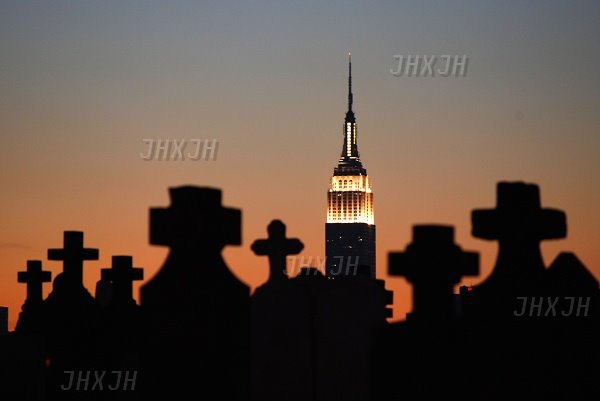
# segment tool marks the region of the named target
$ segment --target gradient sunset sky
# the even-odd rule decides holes
[[[254,256],[249,247],[254,239],[265,237],[267,224],[276,217],[288,225],[288,234],[305,242],[304,259],[323,257],[327,187],[342,147],[342,125],[346,108],[347,52],[352,50],[354,100],[361,157],[374,185],[378,273],[395,292],[394,319],[401,319],[411,306],[411,289],[402,278],[387,278],[387,252],[404,249],[410,240],[412,224],[439,223],[455,225],[457,242],[465,249],[481,252],[481,276],[464,281],[475,285],[489,274],[496,258],[497,245],[470,236],[470,210],[495,206],[496,182],[518,180],[540,184],[543,205],[567,212],[568,238],[542,244],[546,265],[561,251],[574,251],[595,276],[600,279],[600,7],[599,1],[458,1],[454,2],[244,1],[47,1],[0,1],[0,304],[10,308],[10,327],[14,327],[26,289],[15,280],[28,259],[41,259],[55,277],[61,270],[61,263],[46,261],[46,249],[62,247],[63,230],[84,230],[86,246],[100,248],[100,261],[85,263],[85,286],[93,293],[102,268],[110,266],[112,255],[132,255],[136,266],[144,267],[147,281],[159,270],[168,249],[148,245],[148,208],[169,206],[168,187],[190,184],[222,188],[224,205],[243,209],[243,245],[225,248],[226,261],[239,278],[254,288],[267,280],[267,258]],[[139,154],[147,152],[143,139],[218,139],[217,161],[144,161]],[[469,62],[466,77],[394,77],[395,55],[467,55]]]

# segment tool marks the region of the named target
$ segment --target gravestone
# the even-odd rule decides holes
[[[51,281],[51,272],[42,270],[42,262],[38,260],[29,260],[27,263],[27,269],[23,272],[18,272],[18,282],[27,284],[27,297],[25,303],[38,304],[42,302],[42,283]]]
[[[304,247],[303,243],[298,238],[286,238],[286,226],[279,220],[273,220],[268,227],[268,238],[254,241],[251,248],[256,255],[269,257],[269,264],[270,270],[269,281],[276,280],[283,280],[287,279],[286,259],[288,255],[295,255],[301,252]]]
[[[83,244],[84,232],[72,231],[64,231],[63,249],[48,249],[48,260],[63,261],[63,274],[66,285],[83,286],[83,262],[87,260],[98,260],[99,256],[98,250],[93,248],[84,248]]]
[[[21,332],[26,331],[31,332],[40,330],[42,322],[42,318],[41,314],[43,297],[42,288],[43,282],[51,282],[51,272],[42,270],[42,262],[38,260],[28,260],[26,271],[18,272],[18,282],[27,284],[27,295],[17,322],[16,331]]]
[[[97,367],[101,356],[100,350],[96,345],[99,339],[101,324],[100,309],[94,298],[83,285],[83,261],[98,260],[99,254],[97,249],[84,247],[84,233],[77,231],[65,231],[63,236],[64,240],[63,249],[48,249],[48,259],[63,261],[63,272],[56,276],[52,284],[52,290],[43,303],[43,315],[44,319],[42,331],[45,338],[46,354],[44,362],[48,370],[46,376],[47,380],[46,385],[48,400],[76,399],[81,396],[74,392],[66,393],[61,389],[65,379],[65,371],[86,371]]]
[[[309,307],[304,292],[289,280],[287,269],[287,256],[298,254],[303,248],[302,242],[295,238],[286,238],[286,225],[279,220],[274,220],[267,226],[268,238],[255,240],[250,248],[256,256],[268,256],[269,269],[270,273],[267,281],[256,289],[252,297],[252,377],[253,399],[265,401],[278,400],[300,401],[312,397],[311,368],[311,355],[310,350],[311,336]]]
[[[497,204],[495,209],[477,209],[472,212],[472,233],[474,237],[486,240],[496,240],[500,244],[496,263],[490,276],[476,288],[476,293],[511,293],[511,295],[538,289],[542,285],[545,268],[540,249],[540,242],[545,240],[565,238],[566,234],[566,217],[563,211],[554,209],[542,208],[539,189],[537,185],[518,182],[499,182],[497,188]]]
[[[135,302],[132,296],[133,285],[133,281],[138,281],[143,280],[144,277],[142,268],[133,267],[132,256],[112,256],[112,267],[108,268],[102,269],[101,274],[102,280],[108,281],[112,284],[111,293],[111,303],[119,305],[127,305]]]
[[[405,252],[391,252],[388,256],[388,267],[390,276],[403,276],[413,285],[413,310],[410,318],[416,318],[432,320],[446,320],[451,318],[454,312],[454,286],[459,283],[463,276],[476,276],[479,272],[479,255],[474,252],[466,252],[454,243],[454,228],[450,226],[430,225],[418,225],[413,227],[413,242],[407,246]]]
[[[477,276],[479,268],[479,255],[475,252],[464,251],[454,242],[454,227],[438,225],[415,225],[413,229],[413,239],[404,252],[389,252],[388,257],[388,269],[390,276],[403,276],[413,285],[413,308],[406,321],[393,323],[378,333],[373,352],[372,376],[374,381],[371,397],[375,401],[387,401],[403,399],[416,400],[430,400],[438,398],[443,390],[443,400],[471,399],[459,390],[462,380],[469,380],[470,375],[464,367],[461,353],[474,342],[463,329],[460,317],[455,314],[453,288],[465,276]]]
[[[158,273],[141,288],[141,303],[146,320],[145,328],[148,338],[144,352],[144,397],[155,399],[187,398],[189,394],[196,394],[200,397],[211,395],[213,400],[246,400],[249,395],[249,367],[250,307],[249,288],[230,271],[221,254],[225,245],[239,245],[241,241],[241,211],[221,206],[221,191],[213,188],[185,186],[170,189],[171,205],[166,208],[154,208],[150,210],[150,244],[169,246],[169,253]]]

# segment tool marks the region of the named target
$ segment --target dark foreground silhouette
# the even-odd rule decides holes
[[[499,252],[494,270],[480,285],[453,290],[463,277],[479,275],[478,253],[464,250],[455,243],[453,226],[414,226],[413,239],[403,252],[390,252],[388,263],[389,275],[404,277],[413,287],[413,310],[402,323],[386,323],[391,314],[392,295],[381,280],[372,279],[367,266],[358,265],[352,274],[330,280],[314,267],[306,266],[293,279],[287,274],[286,257],[302,252],[302,241],[286,237],[286,225],[276,219],[269,224],[267,238],[254,241],[252,248],[256,255],[268,257],[270,278],[250,296],[249,288],[232,273],[220,254],[226,245],[241,245],[241,210],[221,206],[221,190],[188,186],[170,189],[171,206],[150,210],[150,244],[169,247],[169,255],[157,274],[142,285],[140,306],[132,298],[132,282],[145,277],[129,255],[112,256],[112,266],[103,269],[93,297],[83,285],[84,261],[99,259],[99,250],[85,246],[83,232],[65,231],[62,249],[48,249],[48,259],[62,261],[64,270],[53,279],[51,293],[43,300],[42,286],[52,278],[39,261],[28,261],[16,279],[26,285],[26,296],[15,332],[0,335],[0,400],[168,400],[173,399],[282,401],[499,400],[600,400],[598,282],[573,253],[563,252],[547,267],[540,254],[540,241],[566,237],[566,216],[562,211],[542,208],[538,186],[521,183],[498,183],[496,207],[472,212],[472,234],[479,239],[499,241]]]

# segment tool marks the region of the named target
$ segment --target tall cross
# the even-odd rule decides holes
[[[518,286],[524,283],[539,284],[545,268],[540,249],[541,240],[565,238],[566,234],[566,217],[563,211],[552,209],[541,208],[539,188],[536,184],[500,182],[497,186],[497,205],[495,209],[484,209],[472,211],[472,236],[483,239],[499,241],[499,251],[495,267],[491,275],[482,285],[495,288],[499,291],[505,291],[510,287]]]
[[[63,249],[48,249],[48,260],[58,260],[63,261],[63,270],[65,279],[75,285],[83,286],[83,261],[88,260],[98,260],[99,256],[98,249],[88,248],[83,248],[83,239],[84,233],[77,231],[65,231],[64,236]]]
[[[18,272],[18,283],[26,283],[27,287],[27,297],[25,303],[32,304],[41,303],[42,299],[42,286],[44,282],[51,282],[51,272],[42,270],[42,262],[39,260],[27,260],[27,271]]]
[[[453,287],[461,280],[462,276],[470,276],[477,275],[479,271],[479,255],[475,252],[466,252],[454,243],[454,228],[450,226],[430,225],[415,225],[413,229],[413,242],[407,246],[405,252],[389,253],[388,258],[388,273],[393,276],[404,276],[413,286],[413,314],[419,318],[439,318],[444,319],[451,316],[453,305]]]
[[[298,238],[286,238],[286,226],[281,220],[272,220],[268,227],[268,238],[254,241],[251,248],[254,253],[259,256],[268,256],[270,271],[269,281],[276,280],[283,280],[287,279],[286,262],[287,255],[294,255],[300,253],[304,247],[303,243]]]
[[[111,281],[113,290],[112,297],[112,302],[122,303],[132,301],[132,285],[133,281],[143,280],[143,269],[139,268],[133,267],[132,258],[131,256],[112,256],[112,267],[103,269],[101,271],[101,276],[102,280]]]

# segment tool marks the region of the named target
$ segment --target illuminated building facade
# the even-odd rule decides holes
[[[357,143],[357,131],[355,115],[352,109],[353,101],[351,67],[351,54],[349,54],[348,105],[343,129],[344,137],[343,149],[338,165],[334,170],[328,193],[328,205],[326,227],[326,273],[329,278],[353,275],[357,274],[356,265],[368,266],[369,277],[375,278],[376,267],[375,262],[375,232],[373,195],[370,180],[360,160]]]

